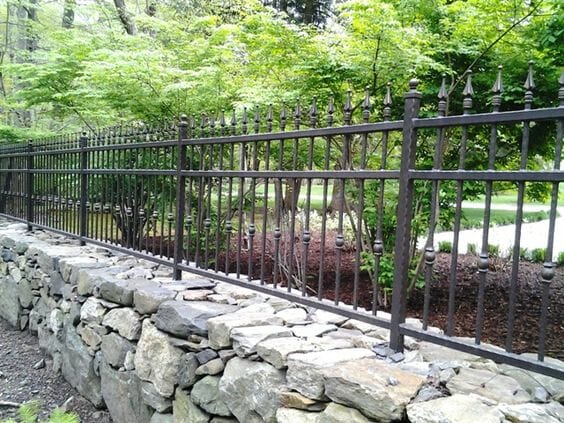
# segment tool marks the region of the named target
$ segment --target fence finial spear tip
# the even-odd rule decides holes
[[[352,112],[352,92],[351,90],[347,90],[346,99],[344,107],[344,111],[347,112]]]
[[[470,97],[474,95],[474,92],[472,84],[472,71],[468,69],[467,74],[467,78],[465,86],[463,91],[463,95],[466,97]]]
[[[442,80],[438,95],[439,100],[446,100],[448,93],[446,89],[446,74],[442,74]]]
[[[503,66],[499,65],[501,66],[498,66],[498,71],[497,75],[496,80],[492,88],[493,93],[495,94],[499,94],[503,91],[502,76],[502,72]]]
[[[389,107],[392,105],[391,88],[391,82],[387,82],[386,87],[386,92],[383,103],[385,107]]]
[[[365,110],[369,110],[371,106],[370,101],[370,88],[368,85],[365,89],[365,96],[363,102],[363,109]]]
[[[312,104],[310,110],[310,116],[316,116],[317,114],[317,96],[313,96],[312,100]]]
[[[531,90],[535,88],[536,84],[535,86],[533,75],[533,70],[534,60],[533,62],[532,60],[528,62],[529,66],[526,80],[524,84],[524,88],[527,90]]]
[[[188,122],[188,116],[184,113],[180,115],[180,121],[182,124],[186,124],[187,126]]]

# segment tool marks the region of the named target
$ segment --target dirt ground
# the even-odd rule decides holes
[[[44,368],[35,368],[36,364],[46,358],[39,348],[37,338],[28,332],[16,330],[0,318],[0,420],[16,416],[18,408],[11,405],[1,405],[8,403],[20,404],[34,400],[39,400],[41,404],[41,418],[45,419],[52,410],[65,405],[66,410],[77,412],[82,423],[109,423],[111,420],[107,411],[98,410],[67,383],[60,373],[53,372],[51,362],[47,359]]]

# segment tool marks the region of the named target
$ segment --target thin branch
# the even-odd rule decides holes
[[[537,9],[541,6],[543,0],[541,0],[524,16],[521,19],[514,23],[509,27],[501,34],[476,58],[472,62],[464,71],[461,75],[449,89],[448,94],[449,95],[453,92],[456,87],[464,78],[468,71],[472,69],[490,50],[510,32],[531,16],[532,16]]]

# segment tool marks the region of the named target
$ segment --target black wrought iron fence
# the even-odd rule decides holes
[[[419,118],[421,97],[414,79],[404,99],[404,120],[390,120],[392,99],[388,88],[378,122],[370,122],[374,108],[368,94],[356,109],[348,92],[342,116],[330,101],[322,120],[315,100],[306,109],[298,102],[291,111],[284,104],[275,116],[272,108],[202,117],[201,121],[183,116],[177,124],[158,129],[137,125],[31,141],[28,145],[0,146],[0,215],[96,244],[102,245],[172,267],[177,279],[184,270],[340,314],[390,329],[390,347],[401,352],[405,336],[411,336],[564,379],[563,370],[544,362],[550,321],[561,319],[562,272],[558,294],[550,295],[556,272],[554,239],[564,235],[556,226],[559,191],[564,175],[561,170],[564,109],[564,76],[560,78],[559,107],[532,109],[532,70],[528,70],[524,110],[501,112],[501,74],[494,85],[491,113],[471,114],[473,93],[470,74],[463,95],[463,115],[445,116],[447,93],[444,83],[439,94],[438,117]],[[548,232],[542,265],[538,264],[539,287],[537,360],[514,354],[518,295],[522,282],[520,278],[521,235],[526,189],[540,186],[549,191]],[[490,245],[492,200],[497,184],[516,183],[515,228],[508,273],[505,351],[482,345],[484,320],[488,318],[486,299],[492,264]],[[457,287],[465,282],[459,276],[459,236],[464,224],[463,200],[473,194],[483,205],[482,237],[474,261],[477,273],[473,343],[457,338],[460,318],[457,314]],[[541,127],[554,151],[554,160],[538,170],[529,170],[532,125]],[[428,330],[433,302],[433,287],[441,277],[448,289],[445,335]],[[437,274],[435,233],[441,228],[453,228],[447,275]],[[408,297],[420,291],[422,328],[406,324]],[[518,165],[513,169],[507,153],[508,145],[518,154]],[[334,126],[336,114],[342,117],[342,125]],[[548,354],[563,358],[557,348]]]

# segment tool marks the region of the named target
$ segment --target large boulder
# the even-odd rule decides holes
[[[264,362],[254,362],[235,357],[228,362],[223,375],[219,383],[220,398],[239,421],[248,423],[263,422],[276,422],[276,411],[280,406],[280,394],[285,388],[285,378],[283,372]]]
[[[170,397],[174,392],[175,385],[179,383],[181,364],[181,359],[184,353],[180,348],[173,346],[168,335],[160,331],[147,320],[144,320],[141,337],[137,346],[137,351],[135,355],[135,366],[138,376],[143,380],[152,382],[155,386],[156,391],[161,395],[165,397]]]
[[[129,371],[121,372],[114,370],[106,363],[102,361],[100,369],[102,392],[104,400],[114,422],[126,422],[149,423],[152,415],[152,411],[144,402],[141,393],[141,382],[134,372]]]
[[[231,305],[214,303],[208,301],[196,302],[174,301],[165,301],[159,307],[155,317],[155,325],[160,329],[168,333],[184,338],[193,333],[200,335],[207,335],[207,321],[211,318],[235,311],[238,307]]]
[[[319,414],[316,423],[370,423],[371,421],[364,416],[361,412],[353,408],[351,408],[335,403],[330,403],[323,412]]]
[[[338,364],[324,370],[323,375],[325,379],[325,394],[334,401],[360,410],[363,414],[380,422],[389,422],[402,419],[406,406],[416,394],[425,381],[423,377],[417,376],[401,370],[394,366],[375,359],[362,359]]]

